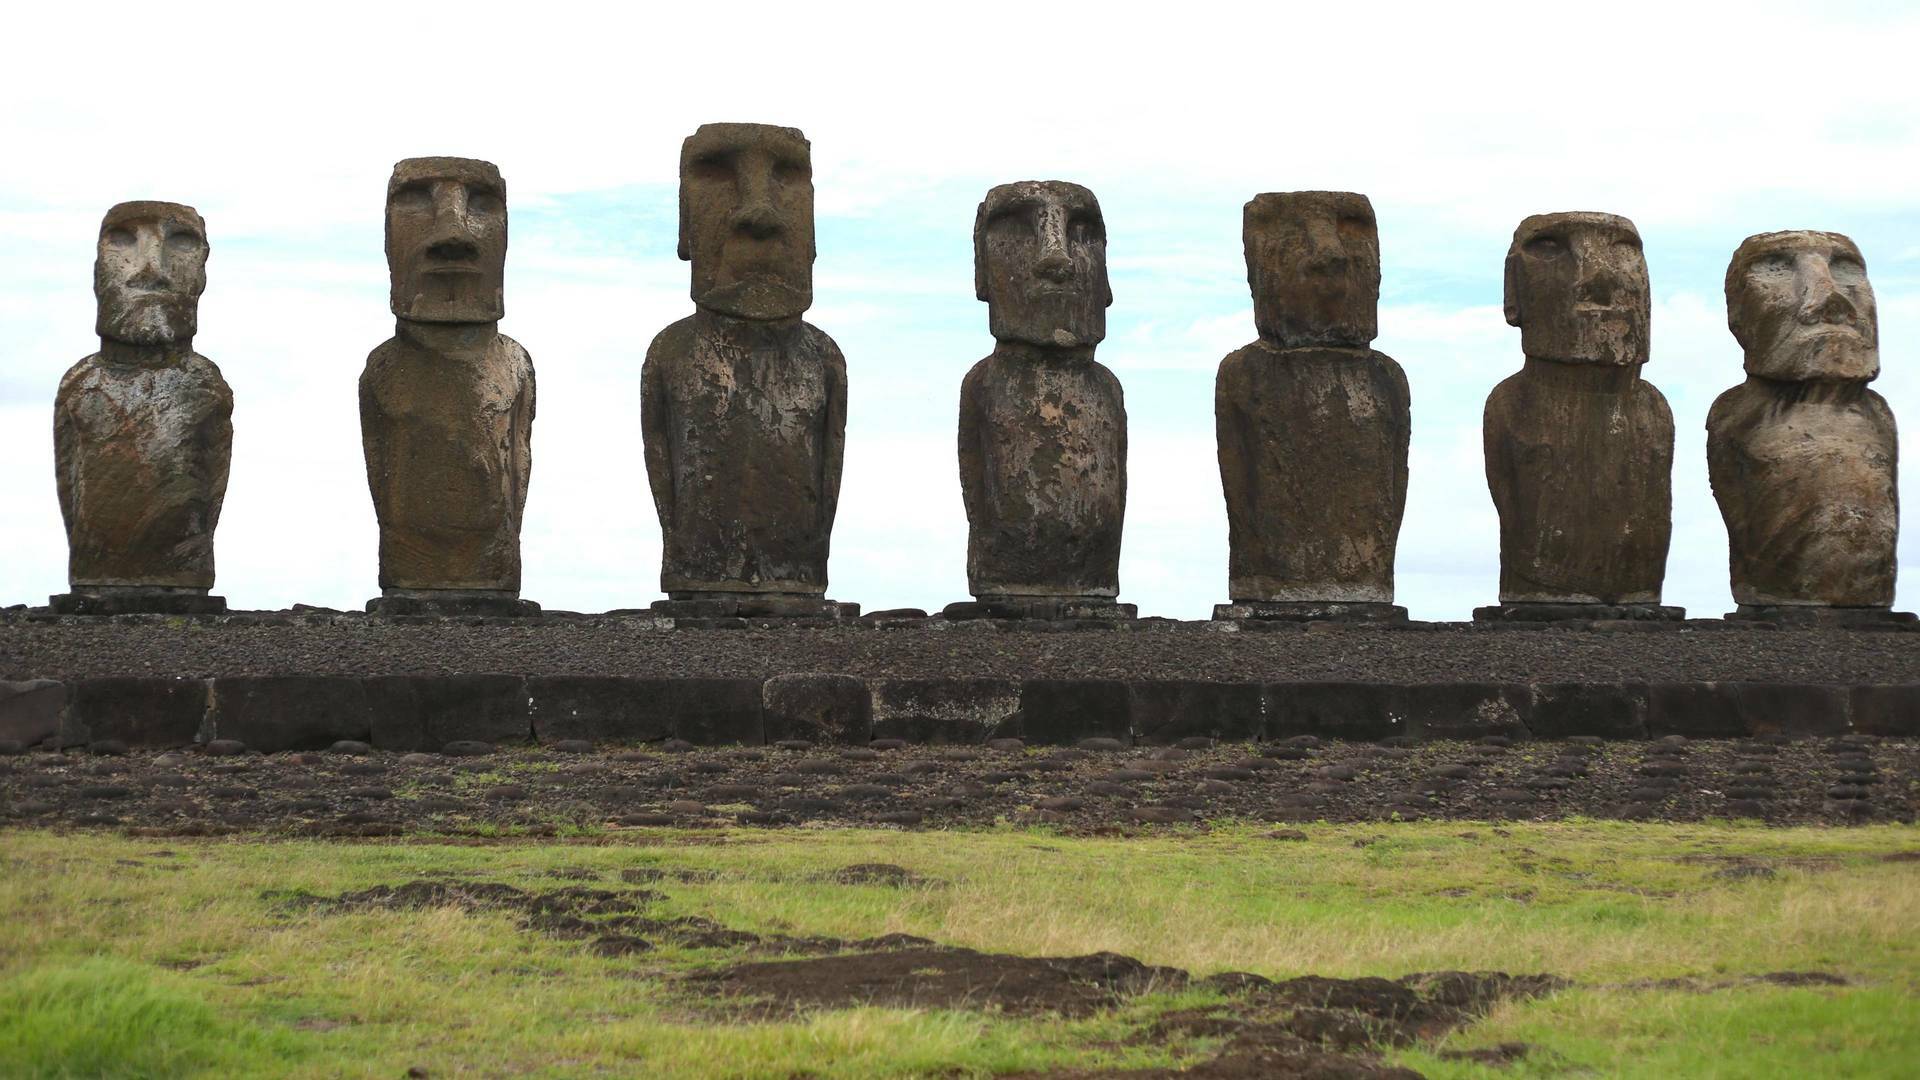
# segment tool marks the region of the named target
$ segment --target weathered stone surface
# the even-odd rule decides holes
[[[221,739],[237,741],[264,753],[325,748],[343,740],[364,742],[370,738],[371,723],[361,680],[352,676],[287,676],[223,677],[214,679],[211,712],[213,733]]]
[[[1105,262],[1106,235],[1099,207],[1091,192],[1075,183],[1026,181],[994,187],[980,206],[975,223],[976,293],[987,304],[996,348],[966,375],[961,390],[958,445],[963,497],[969,522],[968,572],[970,592],[983,602],[1045,597],[1112,598],[1118,594],[1118,564],[1126,494],[1126,417],[1120,381],[1094,359],[1094,348],[1105,336],[1105,308],[1112,303]]]
[[[1754,734],[1825,735],[1843,735],[1850,730],[1850,697],[1848,688],[1841,686],[1747,682],[1721,683],[1734,694],[1741,717],[1749,732]]]
[[[359,384],[362,434],[369,484],[380,529],[380,586],[393,595],[448,590],[512,601],[520,591],[520,530],[530,476],[535,390],[534,369],[525,348],[499,332],[508,226],[505,185],[492,163],[460,158],[415,158],[398,162],[388,186],[385,233],[397,334],[371,353]]]
[[[1729,534],[1731,591],[1742,610],[1766,607],[1890,608],[1894,597],[1898,524],[1897,431],[1888,403],[1866,386],[1879,372],[1876,302],[1860,252],[1849,238],[1835,233],[1794,231],[1759,234],[1743,241],[1729,265],[1725,283],[1730,328],[1744,349],[1747,380],[1717,398],[1707,420],[1709,476]]]
[[[1641,739],[1647,737],[1648,689],[1645,685],[1596,683],[1572,683],[1568,684],[1538,684],[1531,687],[1525,718],[1526,730],[1535,738],[1558,739],[1573,736],[1595,736],[1611,739]]]
[[[1069,680],[1035,679],[1022,683],[1020,711],[1007,719],[995,734],[1017,736],[1032,744],[1070,745],[1088,737],[1110,737],[1130,741],[1132,703],[1128,683],[1116,680]]]
[[[1383,603],[1353,603],[1338,601],[1289,602],[1250,601],[1239,603],[1214,605],[1212,618],[1216,620],[1267,622],[1348,622],[1405,623],[1408,617],[1405,607]]]
[[[198,299],[205,289],[208,248],[204,222],[191,207],[166,202],[129,202],[112,207],[101,223],[94,274],[101,351],[80,361],[64,375],[56,396],[54,426],[56,486],[69,541],[69,580],[77,596],[111,594],[122,610],[144,610],[137,601],[159,593],[131,591],[129,587],[205,594],[214,582],[213,536],[222,509],[231,455],[233,395],[214,363],[193,351]]]
[[[170,615],[210,615],[224,613],[227,609],[225,598],[210,595],[203,589],[154,586],[78,586],[73,592],[51,596],[48,607],[54,614],[85,615],[163,614]]]
[[[1920,735],[1920,684],[1866,685],[1853,687],[1851,691],[1850,716],[1852,729],[1861,733],[1890,737],[1912,738]]]
[[[928,679],[882,679],[871,682],[875,738],[897,737],[916,742],[943,743],[980,743],[1020,707],[1020,685],[1016,680],[956,677]]]
[[[624,743],[657,742],[674,736],[673,711],[676,680],[607,676],[530,676],[525,684],[532,712],[533,733],[537,741],[547,745],[570,740]]]
[[[1591,623],[1598,621],[1658,622],[1678,622],[1685,618],[1684,608],[1650,603],[1609,604],[1603,603],[1545,602],[1518,602],[1474,608],[1473,617],[1476,622],[1503,624],[1536,624],[1572,621]]]
[[[1377,739],[1411,734],[1404,716],[1396,703],[1398,688],[1384,683],[1350,682],[1276,683],[1265,686],[1263,707],[1265,739],[1283,739],[1305,735],[1352,739]]]
[[[1638,375],[1648,358],[1649,282],[1637,232],[1629,220],[1610,214],[1562,213],[1530,216],[1517,229],[1506,262],[1506,317],[1522,331],[1525,367],[1496,387],[1486,403],[1483,430],[1488,484],[1501,519],[1501,602],[1658,605],[1671,533],[1672,417],[1662,394]]]
[[[1130,687],[1133,734],[1144,744],[1169,745],[1194,736],[1226,741],[1255,741],[1265,736],[1265,687],[1257,683],[1226,683],[1186,680],[1170,682],[1131,682]]]
[[[371,745],[386,750],[438,751],[447,744],[460,742],[525,743],[531,739],[532,729],[525,678],[497,673],[442,676],[376,676],[364,680],[364,691],[370,714]]]
[[[67,697],[67,687],[59,681],[41,679],[22,681],[0,681],[0,740],[9,740],[23,747],[31,747],[57,738]]]
[[[943,618],[954,621],[989,619],[1065,621],[1097,623],[1137,619],[1137,606],[1099,598],[1018,595],[988,597],[973,601],[961,601],[946,605],[941,612]]]
[[[1257,195],[1245,208],[1243,240],[1260,339],[1225,358],[1217,374],[1215,395],[1219,466],[1228,509],[1230,550],[1229,587],[1233,601],[1392,603],[1394,557],[1406,494],[1411,395],[1404,374],[1392,359],[1367,347],[1376,334],[1380,266],[1377,227],[1366,196],[1343,192],[1290,192]]]
[[[697,745],[747,744],[760,746],[766,742],[762,695],[762,680],[750,678],[699,678],[673,680],[673,730],[676,738]]]
[[[796,129],[754,124],[707,124],[683,143],[680,178],[680,258],[691,261],[695,314],[664,329],[649,346],[642,374],[642,426],[649,481],[663,536],[661,587],[672,600],[724,599],[735,593],[823,597],[842,470],[847,402],[846,362],[832,338],[799,318],[812,303],[813,201],[809,143]]]
[[[202,734],[208,706],[208,683],[202,680],[149,677],[104,677],[74,680],[68,684],[68,701],[60,739],[63,745],[74,746],[113,740],[129,747],[166,748],[190,745]]]
[[[1428,739],[1465,739],[1492,736],[1527,738],[1526,713],[1532,705],[1532,691],[1525,685],[1467,683],[1409,685],[1398,688],[1393,698],[1393,716],[1404,728],[1393,733]]]
[[[1742,713],[1740,699],[1732,684],[1709,682],[1688,682],[1684,683],[1655,683],[1648,686],[1647,733],[1652,739],[1678,735],[1694,738],[1730,738],[1751,734],[1753,730]]]
[[[828,673],[788,673],[767,678],[761,689],[766,742],[795,739],[816,743],[865,745],[873,738],[873,701],[865,680],[853,676]]]

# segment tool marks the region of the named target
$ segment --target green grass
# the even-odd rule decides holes
[[[1898,825],[1835,830],[1578,822],[1503,826],[1449,823],[1309,827],[1307,842],[1272,840],[1256,827],[1126,838],[1069,838],[1030,828],[951,833],[863,830],[632,830],[547,840],[359,842],[133,839],[99,833],[0,832],[0,1076],[398,1076],[416,1064],[434,1075],[773,1077],[984,1076],[1022,1070],[1173,1063],[1173,1049],[1129,1039],[1158,1012],[1190,1000],[1153,997],[1091,1019],[1019,1018],[973,1012],[870,1008],[825,1011],[781,1022],[732,1023],[675,987],[678,975],[740,954],[674,947],[608,960],[573,942],[525,932],[510,913],[449,910],[321,914],[280,903],[287,889],[323,895],[447,874],[539,891],[577,884],[547,871],[586,867],[615,889],[624,869],[704,872],[645,884],[664,896],[649,915],[699,915],[736,929],[853,938],[900,932],[990,951],[1067,956],[1105,949],[1194,972],[1395,976],[1437,968],[1549,973],[1575,980],[1577,988],[1539,1001],[1506,1004],[1441,1044],[1390,1056],[1431,1076],[1900,1076],[1920,1059],[1920,864],[1883,858],[1920,849],[1920,829]],[[895,862],[926,880],[918,887],[833,884],[831,871],[858,862]],[[1514,1040],[1537,1047],[1524,1061],[1501,1070],[1439,1059],[1434,1053]],[[1781,988],[1742,979],[1785,969],[1843,974],[1847,987]],[[1708,992],[1635,986],[1668,977],[1733,985]],[[1715,874],[1736,860],[1770,867],[1773,878],[1737,880]]]

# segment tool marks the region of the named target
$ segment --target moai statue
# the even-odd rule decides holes
[[[508,226],[505,184],[493,163],[463,158],[423,157],[397,162],[387,189],[385,234],[396,335],[371,352],[359,384],[363,449],[379,530],[379,581],[383,596],[368,602],[368,611],[385,614],[538,614],[538,605],[521,599],[520,532],[530,476],[530,440],[535,411],[535,374],[529,355],[520,344],[499,332]]]
[[[1515,232],[1505,263],[1505,311],[1508,322],[1521,329],[1525,366],[1494,389],[1486,404],[1483,431],[1487,479],[1501,521],[1501,605],[1476,609],[1475,620],[1612,619],[1679,619],[1682,609],[1659,604],[1672,525],[1670,483],[1674,435],[1670,409],[1658,390],[1639,376],[1649,356],[1650,286],[1639,234],[1629,219],[1611,214],[1574,212],[1528,216]]]
[[[680,258],[690,261],[695,314],[665,328],[649,346],[642,374],[642,426],[648,475],[663,535],[661,589],[668,594],[653,610],[677,617],[852,617],[859,607],[825,599],[830,542],[841,480],[847,400],[846,362],[832,338],[800,318],[811,305],[815,243],[809,142],[797,129],[756,124],[705,124],[683,143],[680,167]]]
[[[209,594],[215,579],[213,540],[226,491],[231,456],[233,396],[215,364],[192,350],[209,249],[204,222],[194,209],[177,203],[141,201],[119,204],[108,211],[100,227],[94,273],[100,351],[74,365],[61,380],[55,403],[54,435],[57,491],[68,536],[70,592],[50,598],[55,613],[222,613],[225,601]]]
[[[1894,418],[1885,400],[1866,386],[1879,374],[1876,303],[1861,254],[1851,239],[1836,233],[1786,230],[1746,238],[1732,258],[1725,280],[1729,327],[1744,351],[1747,380],[1718,397],[1707,418],[1709,476],[1729,534],[1731,587],[1738,609],[1731,617],[1830,623],[1913,621],[1912,613],[1893,613],[1898,522],[1897,437]]]
[[[1405,503],[1411,418],[1408,382],[1396,361],[1368,347],[1377,332],[1380,262],[1376,221],[1368,198],[1357,193],[1311,191],[1259,194],[1244,207],[1243,241],[1259,339],[1225,358],[1218,370],[1215,399],[1219,467],[1228,510],[1230,604],[1216,605],[1214,618],[1405,620],[1405,610],[1393,604],[1395,551]]]
[[[995,350],[971,369],[962,383],[958,432],[962,492],[969,522],[968,577],[974,600],[947,606],[948,618],[1133,618],[1134,606],[1115,603],[1126,493],[1126,418],[1121,384],[1093,355],[1105,332],[1105,310],[1111,303],[1103,217],[1093,193],[1078,184],[1029,180],[991,188],[977,212],[974,232],[976,296],[987,303]]]

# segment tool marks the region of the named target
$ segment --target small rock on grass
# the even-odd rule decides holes
[[[441,748],[442,753],[451,756],[483,756],[493,754],[495,749],[492,744],[478,740],[456,740],[445,744]]]
[[[339,755],[354,756],[365,756],[371,753],[372,749],[368,743],[355,740],[340,740],[332,744],[328,749],[328,753]]]
[[[245,753],[247,749],[246,745],[239,740],[229,739],[214,739],[205,744],[205,752],[208,756],[217,757],[239,756]]]

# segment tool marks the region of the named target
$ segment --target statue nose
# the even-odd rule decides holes
[[[767,239],[778,235],[782,230],[782,220],[771,204],[765,201],[754,201],[741,207],[733,214],[731,223],[734,230],[756,239]]]
[[[462,236],[445,236],[432,243],[428,249],[429,256],[436,259],[451,261],[469,261],[477,259],[479,254],[478,246],[470,238]]]
[[[1601,305],[1612,305],[1618,284],[1615,275],[1603,264],[1593,265],[1576,280],[1575,293],[1576,300]]]
[[[1856,307],[1844,293],[1835,288],[1830,276],[1821,274],[1810,284],[1799,313],[1799,319],[1803,324],[1848,322],[1856,313]]]
[[[1073,265],[1071,258],[1063,251],[1056,249],[1045,253],[1035,264],[1035,274],[1048,281],[1062,285],[1072,278]]]

